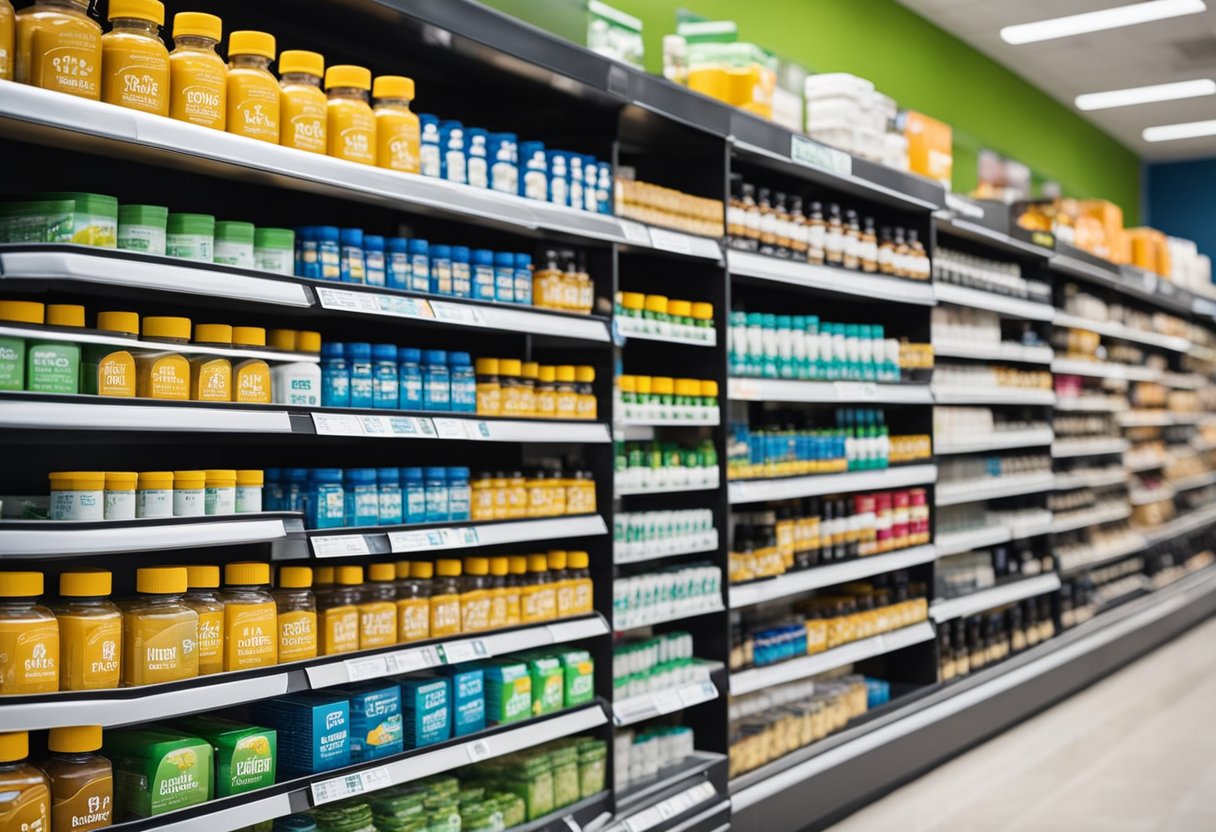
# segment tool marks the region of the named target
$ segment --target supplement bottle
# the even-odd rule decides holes
[[[378,520],[380,525],[398,525],[404,523],[403,508],[403,498],[401,486],[401,472],[398,467],[376,468],[376,474],[378,497]]]
[[[577,419],[578,403],[578,394],[576,388],[576,374],[575,367],[570,365],[558,365],[556,369],[556,419]]]
[[[597,401],[594,390],[595,372],[594,367],[583,365],[575,366],[576,396],[576,418],[587,420],[593,420],[597,418]]]
[[[224,604],[216,597],[220,582],[219,567],[214,565],[187,565],[187,591],[183,602],[198,614],[196,650],[198,654],[198,675],[202,676],[223,671]]]
[[[278,639],[278,660],[280,664],[314,658],[318,655],[318,632],[316,600],[312,591],[313,571],[309,566],[285,566],[278,569],[278,587],[270,591],[276,603]]]
[[[270,585],[270,564],[255,562],[238,562],[225,565],[224,573],[225,589],[216,596],[224,606],[224,671],[234,671],[275,665],[278,660],[277,616],[275,599],[264,589]]]
[[[489,628],[491,599],[490,594],[489,559],[484,557],[469,557],[464,559],[464,575],[461,581],[460,606],[461,614],[461,630],[465,633],[482,631]]]
[[[136,359],[136,388],[138,397],[173,400],[189,400],[191,383],[190,363],[180,353],[160,351],[139,354]],[[184,344],[189,342],[191,323],[187,317],[144,317],[142,324],[142,337],[148,339]]]
[[[122,613],[109,599],[111,591],[111,572],[102,570],[81,570],[62,573],[59,579],[60,602],[52,608],[58,623],[61,656],[58,690],[68,691],[118,688],[120,680],[122,632]]]
[[[229,359],[219,355],[201,355],[190,358],[191,392],[191,399],[195,401],[232,401],[232,365]],[[232,343],[232,327],[224,324],[196,324],[194,328],[194,343],[209,346],[223,346],[230,347]]]
[[[21,391],[25,389],[26,343],[24,338],[5,336],[0,336],[0,390]],[[45,305],[39,302],[19,301],[0,301],[0,321],[27,324],[41,325],[45,323]]]
[[[364,235],[363,245],[365,282],[369,285],[382,287],[386,286],[385,245],[385,238],[380,235]]]
[[[423,410],[423,377],[421,367],[421,353],[420,349],[403,347],[398,349],[398,385],[399,393],[398,408],[402,410]]]
[[[345,344],[345,355],[350,374],[350,396],[349,407],[372,409],[374,401],[374,380],[371,361],[371,345],[367,343],[354,342]]]
[[[12,80],[14,75],[15,47],[15,13],[9,0],[0,0],[0,80]]]
[[[339,566],[334,569],[334,584],[323,589],[319,586],[316,594],[318,618],[319,655],[331,655],[357,651],[359,647],[359,611],[357,605],[360,599],[360,587],[363,582],[363,568],[358,566]]]
[[[264,360],[251,358],[240,361],[233,368],[233,402],[268,404],[272,402],[272,392],[270,370],[268,365]],[[266,330],[261,327],[236,326],[232,331],[233,346],[244,347],[264,348],[266,344]]]
[[[0,572],[0,695],[52,692],[59,690],[60,638],[58,624],[51,610],[36,602],[43,593],[43,575],[40,571]]]
[[[402,469],[403,505],[406,523],[413,524],[427,522],[427,515],[425,481],[422,468],[414,467]]]
[[[446,478],[448,494],[448,500],[449,520],[453,522],[468,522],[471,518],[471,493],[469,468],[461,466],[455,466],[446,468]]]
[[[35,392],[74,394],[79,392],[81,348],[79,344],[38,338],[29,340],[26,344],[27,361],[26,376],[26,389]],[[51,304],[46,307],[45,321],[48,326],[71,328],[84,328],[84,307],[77,305],[61,305]]]
[[[265,483],[264,471],[254,469],[252,470],[235,470],[234,505],[235,513],[260,513],[263,509],[262,500]]]
[[[344,469],[343,478],[345,489],[344,499],[345,525],[349,527],[360,526],[373,526],[378,524],[379,501],[376,470],[371,468]]]
[[[100,81],[102,69],[101,26],[87,15],[89,0],[38,0],[31,6],[15,14],[16,31],[15,38],[16,59],[14,79],[19,82],[94,100],[100,100]]]
[[[499,360],[495,358],[477,358],[475,364],[476,404],[476,411],[477,415],[496,416],[501,415],[501,387],[499,379]]]
[[[508,593],[507,586],[509,571],[509,558],[505,556],[489,557],[489,595],[490,603],[488,628],[493,630],[505,627],[508,621],[507,598]]]
[[[36,830],[40,832],[51,832],[51,796],[48,778],[42,770],[26,761],[29,754],[27,731],[0,733],[0,830]]]
[[[373,381],[373,407],[380,409],[398,409],[400,396],[399,385],[398,350],[394,344],[373,344],[371,350]]]
[[[550,551],[547,555],[548,567],[554,588],[555,606],[555,617],[562,618],[575,614],[574,590],[572,582],[567,571],[568,556],[566,551]]]
[[[363,230],[358,228],[341,228],[339,239],[340,246],[339,277],[341,282],[362,284],[366,283],[365,259],[363,249]]]
[[[376,117],[367,102],[368,92],[371,88],[371,73],[367,68],[348,65],[329,66],[325,74],[325,88],[327,96],[327,137],[328,155],[354,162],[371,165],[376,164]]]
[[[450,498],[446,468],[436,466],[424,468],[425,478],[424,482],[426,505],[426,522],[431,523],[446,522],[450,520]]]
[[[522,592],[527,579],[527,570],[528,560],[527,556],[509,556],[509,572],[504,593],[506,604],[507,626],[518,626],[522,620]]]
[[[461,575],[461,561],[453,559],[439,559],[434,566],[437,576],[433,579],[430,603],[431,617],[430,625],[432,638],[457,634],[461,632],[462,620],[460,594],[462,590]]]
[[[160,518],[173,516],[173,498],[174,482],[173,471],[153,471],[151,472],[139,472],[136,484],[136,518]]]
[[[48,749],[53,755],[40,765],[48,778],[51,796],[51,829],[81,832],[109,827],[112,823],[114,804],[112,767],[110,760],[96,753],[102,747],[102,727],[94,725],[52,728],[48,734]]]
[[[420,127],[419,117],[410,110],[409,105],[415,95],[415,85],[411,78],[399,76],[380,76],[375,79],[372,90],[376,128],[377,144],[376,163],[381,167],[411,173],[419,173]]]
[[[450,395],[451,411],[471,414],[476,412],[476,378],[470,354],[466,352],[453,351],[449,353],[448,359],[450,382]]]
[[[590,575],[589,564],[589,554],[585,551],[570,551],[568,555],[568,577],[572,585],[574,601],[572,614],[585,614],[590,613],[594,610],[593,585]]]
[[[322,405],[322,366],[316,361],[296,361],[289,363],[277,364],[271,368],[271,385],[275,403],[313,407]],[[317,355],[321,353],[322,345],[320,333],[313,331],[301,330],[296,334],[293,351]]]
[[[112,24],[112,30],[101,37],[102,59],[101,100],[124,107],[165,116],[169,114],[170,72],[168,51],[160,38],[160,28],[164,22],[164,5],[158,0],[110,0],[108,17]]]
[[[426,350],[423,355],[424,363],[422,368],[423,382],[423,409],[429,411],[448,411],[452,410],[450,375],[447,364],[447,354],[445,350]]]
[[[472,296],[471,256],[469,248],[464,246],[451,246],[451,294],[456,297],[468,298]]]
[[[414,562],[400,561],[395,563],[397,622],[397,642],[404,643],[427,639],[430,635],[430,606],[431,586],[433,575],[433,564],[425,561]]]
[[[236,514],[236,471],[232,469],[206,469],[205,474],[204,507],[207,516]]]
[[[539,364],[535,362],[522,362],[521,367],[521,379],[522,389],[521,394],[520,415],[526,418],[535,418],[537,409],[537,388],[539,384]]]
[[[251,222],[224,220],[215,223],[213,260],[215,264],[250,270],[255,269],[254,249],[255,227]]]
[[[501,391],[500,406],[500,415],[510,418],[519,418],[523,416],[524,394],[522,376],[522,360],[502,358],[498,362],[498,374]]]
[[[216,223],[213,215],[189,213],[172,213],[167,216],[165,252],[167,256],[205,263],[213,263],[215,259],[215,235]]]
[[[536,388],[536,418],[555,418],[557,413],[557,402],[556,367],[543,365],[539,367]]]
[[[194,678],[199,675],[198,633],[199,614],[184,602],[183,596],[187,589],[187,569],[183,567],[147,567],[136,570],[137,597],[124,607],[123,644],[123,683],[127,686],[138,686]]]
[[[169,115],[173,118],[224,131],[226,123],[226,64],[214,51],[222,36],[222,20],[214,15],[197,12],[180,12],[174,16],[173,38],[175,48],[170,54],[170,102]]]
[[[344,344],[337,342],[325,342],[321,347],[321,405],[327,407],[350,407],[350,369],[345,354]]]
[[[555,587],[548,569],[548,560],[545,554],[533,554],[527,556],[527,572],[521,588],[521,623],[528,624],[552,619],[556,611],[556,598]]]
[[[192,517],[205,516],[206,512],[205,496],[206,492],[206,471],[180,470],[173,472],[173,516],[182,517]]]
[[[359,605],[359,647],[364,650],[396,644],[398,631],[395,582],[396,572],[392,563],[378,563],[369,565],[367,572],[368,582],[363,585]]]
[[[280,87],[280,145],[316,153],[325,153],[327,149],[327,132],[326,97],[320,86],[324,72],[324,57],[316,52],[300,50],[285,50],[279,55]]]
[[[229,62],[226,79],[227,93],[226,130],[231,133],[277,144],[280,136],[280,93],[278,83],[269,70],[269,63],[275,59],[276,45],[274,35],[257,31],[235,31],[230,34],[228,52]]]

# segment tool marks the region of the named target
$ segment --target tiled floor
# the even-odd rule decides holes
[[[835,825],[830,832],[1088,832],[1216,832],[1216,619],[1212,619],[1162,648],[1055,707],[942,766]]]

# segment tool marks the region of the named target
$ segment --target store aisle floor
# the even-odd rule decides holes
[[[1091,829],[1106,832],[1193,832],[1216,830],[1216,666],[1216,619],[1211,620],[1077,695],[929,773],[832,827],[830,832],[976,832],[1080,832]]]

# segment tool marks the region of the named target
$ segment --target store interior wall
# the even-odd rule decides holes
[[[1151,164],[1146,166],[1145,186],[1146,222],[1170,235],[1190,239],[1196,242],[1201,252],[1216,260],[1216,222],[1212,221],[1216,213],[1216,158]]]
[[[642,20],[647,70],[660,71],[663,35],[673,33],[678,8],[710,18],[735,20],[742,40],[752,41],[815,72],[849,72],[869,79],[904,108],[916,109],[952,124],[955,136],[954,190],[963,194],[975,187],[977,151],[987,148],[1027,164],[1037,177],[1058,181],[1066,196],[1109,199],[1122,207],[1128,227],[1140,223],[1141,171],[1136,154],[1011,71],[892,0],[768,0],[758,3],[740,3],[735,0],[609,0],[609,4]],[[485,0],[490,5],[578,42],[585,42],[585,0]]]

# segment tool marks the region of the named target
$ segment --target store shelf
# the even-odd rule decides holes
[[[1173,457],[1169,454],[1156,454],[1150,455],[1140,454],[1130,451],[1124,455],[1123,463],[1128,472],[1141,472],[1163,468],[1173,462]]]
[[[774,578],[732,585],[729,592],[730,606],[732,610],[804,593],[816,589],[850,582],[931,562],[939,555],[936,548],[931,544],[884,554],[867,556],[842,562],[789,572]]]
[[[126,349],[142,349],[152,351],[170,351],[187,356],[200,355],[222,356],[234,360],[259,359],[271,362],[316,363],[320,361],[319,353],[310,353],[242,347],[219,346],[150,340],[129,336],[120,336],[97,331],[69,328],[44,326],[40,327],[3,324],[0,328],[0,337],[10,337],[86,345],[100,345],[117,346]]]
[[[762,667],[732,673],[730,679],[730,695],[735,696],[753,692],[775,685],[810,677],[841,667],[934,639],[934,630],[929,622],[921,622],[913,625],[830,649],[823,652]]]
[[[1121,427],[1159,427],[1170,426],[1176,423],[1174,416],[1167,410],[1131,410],[1118,414],[1116,420]]]
[[[1051,452],[1052,457],[1056,459],[1121,454],[1127,451],[1130,447],[1130,443],[1126,439],[1111,437],[1081,437],[1077,438],[1058,438],[1052,443]]]
[[[648,326],[657,324],[660,331],[651,331],[633,318],[619,316],[615,321],[616,333],[628,339],[641,340],[706,347],[714,347],[717,343],[717,331],[710,327],[685,326],[647,321]]]
[[[1101,488],[1124,484],[1129,481],[1129,473],[1121,466],[1108,471],[1084,472],[1055,472],[1054,477],[1054,490],[1061,491],[1083,488]]]
[[[726,608],[721,602],[721,598],[711,599],[694,599],[696,603],[688,604],[681,608],[658,612],[652,610],[627,612],[614,615],[613,629],[616,633],[677,621],[681,621],[701,616],[723,612]]]
[[[381,415],[374,412],[348,412],[340,409],[310,410],[312,432],[319,435],[351,437],[460,440],[506,442],[601,444],[612,442],[608,425],[602,422],[584,421],[481,419],[475,416],[446,415],[442,416]]]
[[[1215,471],[1176,480],[1172,483],[1174,490],[1178,492],[1200,488],[1216,484],[1216,471]]]
[[[0,561],[29,558],[35,559],[146,552],[181,549],[275,543],[303,533],[303,518],[299,513],[273,512],[190,518],[186,517],[90,522],[35,520],[0,520]]]
[[[656,226],[650,226],[622,217],[619,221],[625,244],[634,248],[647,249],[674,255],[710,260],[720,264],[723,259],[722,245],[720,240],[693,234],[689,234]]]
[[[1051,531],[1054,535],[1098,525],[1128,519],[1131,515],[1131,509],[1129,504],[1120,503],[1106,508],[1099,507],[1071,513],[1067,515],[1059,515],[1053,520]]]
[[[615,491],[617,497],[694,492],[716,490],[720,483],[710,484],[674,485],[643,487],[625,487],[617,485]]]
[[[626,815],[668,790],[693,780],[707,777],[712,769],[720,765],[725,767],[728,759],[726,755],[698,750],[679,763],[660,769],[655,775],[632,782],[623,790],[616,792],[616,799],[618,814]]]
[[[1041,321],[1052,321],[1055,311],[1051,305],[1034,301],[1002,295],[990,292],[939,281],[934,283],[934,296],[939,304],[950,304],[994,312],[1004,317],[1019,319]]]
[[[1043,446],[1052,444],[1054,437],[1053,431],[1049,428],[1039,429],[997,431],[987,438],[967,443],[953,443],[935,442],[934,453],[938,456],[958,454],[973,454],[1005,449]]]
[[[728,828],[729,803],[721,797],[711,782],[704,781],[696,785],[680,791],[646,808],[622,818],[618,817],[611,825],[605,828],[605,832],[717,832]],[[697,814],[685,820],[679,820],[693,810],[700,810]]]
[[[677,540],[663,539],[631,542],[615,541],[614,546],[614,563],[618,565],[643,562],[692,554],[717,552],[719,544],[719,534],[715,529],[698,536],[690,536],[686,539]]]
[[[1004,525],[996,525],[950,533],[939,533],[934,536],[939,558],[974,551],[1009,542],[1014,538],[1009,527]]]
[[[1062,575],[1067,575],[1115,561],[1140,552],[1148,545],[1147,540],[1139,535],[1130,535],[1126,541],[1113,546],[1105,546],[1101,548],[1087,547],[1078,556],[1068,552],[1056,552],[1058,573]]]
[[[959,217],[948,217],[938,216],[935,220],[935,226],[939,234],[957,237],[985,246],[1006,257],[1013,256],[1024,260],[1029,259],[1036,262],[1045,262],[1052,256],[1053,251]]]
[[[825,265],[818,265],[728,249],[727,266],[732,276],[739,276],[876,300],[919,305],[930,305],[934,303],[933,287],[930,282],[863,273]]]
[[[602,516],[595,514],[497,522],[420,527],[412,525],[377,527],[359,530],[315,530],[308,532],[308,541],[312,554],[319,559],[384,554],[423,553],[557,539],[568,539],[608,534],[607,526]]]
[[[1128,327],[1116,321],[1100,321],[1062,312],[1056,312],[1051,320],[1055,326],[1086,330],[1108,337],[1182,353],[1189,353],[1193,345],[1186,339],[1175,336],[1169,336]]]
[[[1051,259],[1049,265],[1053,270],[1118,292],[1174,314],[1187,315],[1191,314],[1193,303],[1191,294],[1154,274],[1133,267],[1117,265],[1057,240],[1057,252]]]
[[[717,426],[720,422],[720,414],[718,409],[706,407],[698,409],[706,411],[697,418],[690,419],[678,418],[623,418],[616,423],[626,429],[634,427],[684,427]]]
[[[1055,393],[1049,390],[996,387],[989,388],[977,387],[945,387],[934,385],[932,391],[934,402],[938,404],[951,405],[973,404],[978,405],[1053,405],[1056,400]]]
[[[1178,516],[1159,527],[1143,531],[1149,545],[1156,545],[1203,529],[1216,523],[1216,505],[1210,505]]]
[[[664,690],[624,698],[613,702],[613,721],[616,726],[623,727],[664,715],[672,713],[717,699],[719,695],[718,689],[712,680],[706,679],[699,682],[691,683]],[[718,671],[722,667],[720,663],[711,663]]]
[[[987,361],[1003,361],[1049,365],[1054,360],[1054,351],[1048,346],[1029,346],[1009,341],[1004,341],[997,344],[976,342],[972,343],[935,340],[932,344],[935,356],[941,358],[956,358]]]
[[[1160,381],[1161,372],[1150,367],[1122,364],[1104,361],[1061,358],[1056,358],[1051,365],[1052,373],[1058,375],[1073,375],[1104,379],[1155,382]]]
[[[1177,494],[1173,488],[1167,485],[1153,489],[1134,489],[1129,492],[1128,499],[1129,503],[1133,506],[1145,505],[1166,500],[1173,500]]]
[[[508,832],[544,832],[555,829],[580,830],[590,827],[599,818],[609,816],[613,803],[613,796],[611,790],[606,790],[563,807],[532,821],[510,828]]]
[[[878,489],[888,489],[931,484],[937,480],[937,467],[931,464],[917,464],[894,467],[875,471],[863,471],[772,479],[731,481],[728,489],[730,504],[744,504],[774,500]]]
[[[1126,397],[1120,396],[1082,396],[1078,397],[1059,397],[1054,405],[1056,410],[1066,412],[1108,412],[1117,413],[1126,411],[1128,407]]]
[[[1017,475],[939,484],[936,491],[936,503],[938,507],[978,502],[986,500],[1036,493],[1052,489],[1053,479],[1051,473],[1034,473],[1027,475]]]
[[[728,395],[731,400],[812,403],[873,403],[896,404],[932,404],[929,385],[916,383],[898,384],[846,381],[808,381],[775,379],[729,378],[728,383]]]
[[[937,601],[930,606],[930,616],[936,623],[965,617],[1013,603],[1059,590],[1061,585],[1058,574],[1045,574],[1003,584],[951,599]]]

